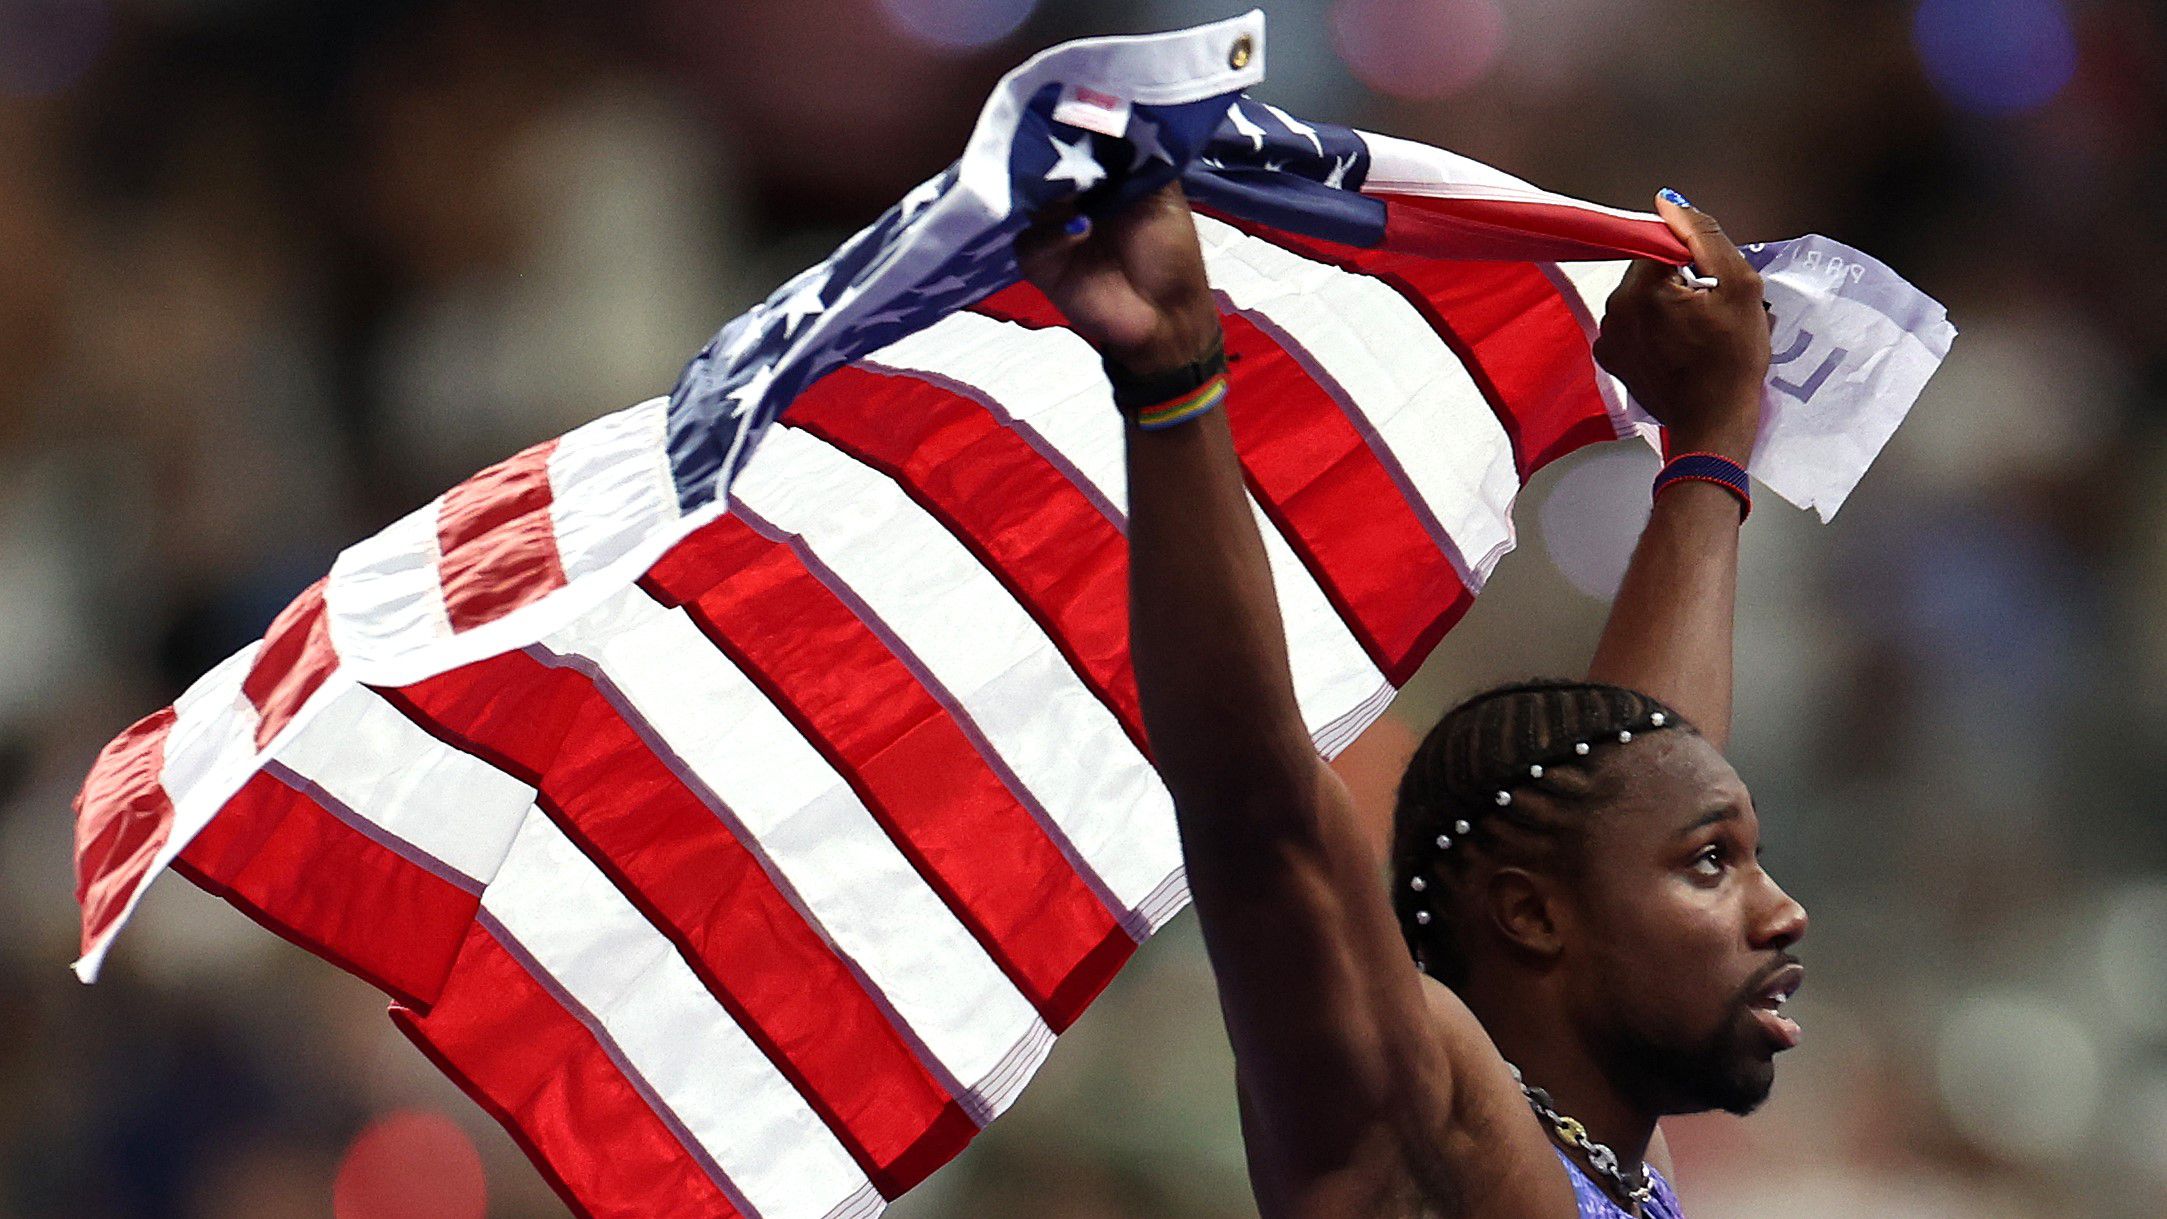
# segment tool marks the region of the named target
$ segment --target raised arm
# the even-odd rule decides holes
[[[1669,265],[1637,260],[1610,299],[1595,354],[1603,366],[1625,382],[1641,405],[1665,424],[1671,453],[1707,452],[1745,464],[1755,439],[1770,347],[1759,277],[1713,219],[1665,193],[1657,207],[1691,249],[1697,266],[1720,281],[1715,289],[1690,288]],[[1731,718],[1734,614],[1741,505],[1726,489],[1705,482],[1683,482],[1658,496],[1614,602],[1589,671],[1589,679],[1637,689],[1671,704],[1720,749],[1727,741]]]
[[[1402,944],[1371,849],[1343,787],[1316,753],[1297,708],[1267,560],[1222,409],[1155,432],[1127,424],[1132,650],[1148,738],[1175,803],[1190,881],[1240,1071],[1257,1188],[1295,1214],[1377,1213],[1381,1189],[1408,1178],[1410,1151],[1430,1130],[1449,1093],[1448,1050],[1428,1031],[1420,980]],[[1188,207],[1175,186],[1087,232],[1048,229],[1018,243],[1026,271],[1109,361],[1135,377],[1150,377],[1206,358],[1217,350],[1219,327]]]

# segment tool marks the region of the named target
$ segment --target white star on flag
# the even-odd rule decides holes
[[[794,332],[803,320],[823,312],[828,307],[820,300],[820,292],[825,283],[825,275],[817,275],[810,278],[783,303],[784,335]]]
[[[1227,111],[1229,120],[1239,133],[1253,142],[1253,151],[1262,151],[1267,137],[1266,131],[1245,114],[1242,106],[1238,102]]]
[[[763,303],[755,306],[733,326],[735,332],[720,353],[725,362],[733,362],[759,340],[767,322],[768,307]]]
[[[908,320],[920,311],[899,303],[868,316],[861,323],[869,329],[889,325]]]
[[[970,286],[968,281],[954,274],[949,274],[941,279],[927,283],[911,290],[910,295],[919,299],[928,301],[944,297]]]
[[[1335,159],[1324,180],[1324,185],[1337,189],[1343,188],[1345,176],[1357,160],[1353,153]]]
[[[1072,143],[1064,143],[1057,138],[1049,137],[1058,157],[1057,162],[1045,174],[1046,181],[1067,180],[1079,191],[1087,190],[1106,177],[1106,172],[1092,156],[1089,135],[1081,135]]]
[[[1135,158],[1131,166],[1131,172],[1140,169],[1153,159],[1160,159],[1172,164],[1174,159],[1159,139],[1160,127],[1136,115],[1131,121],[1128,137],[1135,149]]]
[[[1325,155],[1319,135],[1314,127],[1295,118],[1283,110],[1268,103],[1259,103],[1265,110],[1279,120],[1293,133],[1308,140],[1313,146],[1320,157]]]
[[[756,409],[776,378],[773,364],[762,364],[755,369],[750,378],[726,396],[735,403],[730,413],[732,418],[740,418]]]

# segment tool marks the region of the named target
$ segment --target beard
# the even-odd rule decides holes
[[[1651,1112],[1670,1115],[1720,1110],[1742,1116],[1759,1107],[1771,1093],[1775,1073],[1774,1060],[1743,995],[1728,1005],[1728,1015],[1712,1029],[1683,1029],[1676,1020],[1622,1019],[1612,1024],[1604,1038],[1606,1074],[1633,1102]]]

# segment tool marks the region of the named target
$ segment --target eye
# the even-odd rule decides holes
[[[1695,855],[1689,866],[1692,871],[1701,876],[1713,878],[1722,874],[1727,863],[1728,856],[1724,844],[1713,842]]]

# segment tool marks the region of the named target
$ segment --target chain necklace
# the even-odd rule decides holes
[[[1578,1121],[1558,1111],[1545,1090],[1527,1084],[1517,1066],[1508,1062],[1508,1066],[1525,1097],[1535,1112],[1555,1133],[1562,1142],[1581,1151],[1591,1166],[1615,1185],[1617,1192],[1632,1202],[1636,1211],[1644,1211],[1653,1198],[1652,1182],[1646,1165],[1642,1164],[1630,1179],[1620,1166],[1617,1156],[1608,1146],[1589,1137],[1585,1127]]]

